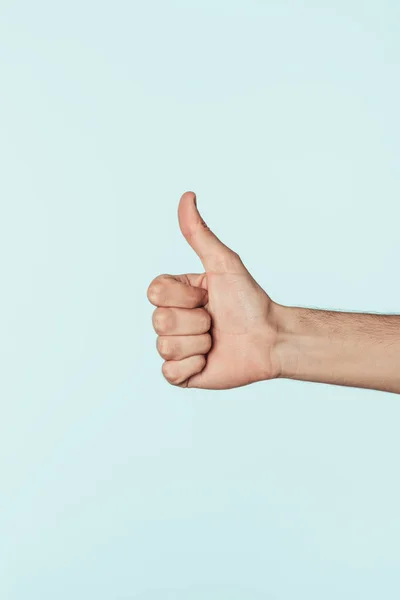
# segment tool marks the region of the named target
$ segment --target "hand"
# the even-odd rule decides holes
[[[251,276],[238,255],[222,243],[210,230],[202,219],[197,209],[195,193],[187,192],[181,198],[178,211],[179,224],[183,235],[201,260],[205,270],[203,274],[161,275],[153,280],[148,289],[148,300],[157,307],[153,314],[153,326],[158,335],[157,344],[159,353],[165,360],[162,368],[164,376],[170,383],[182,387],[192,387],[208,389],[228,389],[279,376],[280,367],[275,348],[278,333],[274,310],[277,306]]]

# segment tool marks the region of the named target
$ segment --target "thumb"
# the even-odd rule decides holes
[[[218,237],[211,231],[202,218],[197,208],[196,195],[192,192],[187,192],[182,195],[179,203],[178,212],[179,223],[182,234],[201,260],[205,270],[222,273],[227,272],[241,272],[244,268],[238,255],[220,241]]]

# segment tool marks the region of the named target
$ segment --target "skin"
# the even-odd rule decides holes
[[[253,278],[237,254],[220,241],[200,217],[194,192],[186,192],[180,199],[178,213],[181,232],[203,264],[204,272],[199,274],[159,275],[150,284],[147,293],[149,301],[156,307],[152,319],[157,336],[157,350],[164,360],[162,371],[167,381],[175,386],[208,389],[229,389],[265,380],[284,378],[374,389],[400,394],[400,316],[335,312],[284,306],[274,302]]]

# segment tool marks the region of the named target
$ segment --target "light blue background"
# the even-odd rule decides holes
[[[195,189],[205,221],[235,250],[268,293],[281,304],[377,312],[400,312],[399,262],[400,170],[399,2],[394,1],[199,1],[0,1],[0,203],[1,318],[0,325],[0,597],[5,600],[203,600],[367,600],[400,598],[400,401],[394,394],[288,381],[267,382],[223,393],[176,389],[163,381],[145,289],[156,274],[201,271],[200,263],[179,233],[176,211],[180,194]]]

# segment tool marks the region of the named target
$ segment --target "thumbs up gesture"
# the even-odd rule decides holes
[[[178,215],[181,232],[203,264],[204,272],[200,274],[160,275],[151,282],[147,293],[149,301],[157,307],[153,314],[153,325],[157,335],[157,349],[165,361],[162,367],[163,374],[167,381],[176,386],[209,389],[227,389],[242,386],[258,381],[280,377],[280,368],[277,347],[278,328],[276,314],[278,307],[252,277],[237,254],[220,241],[200,217],[194,192],[186,192],[180,199]]]

